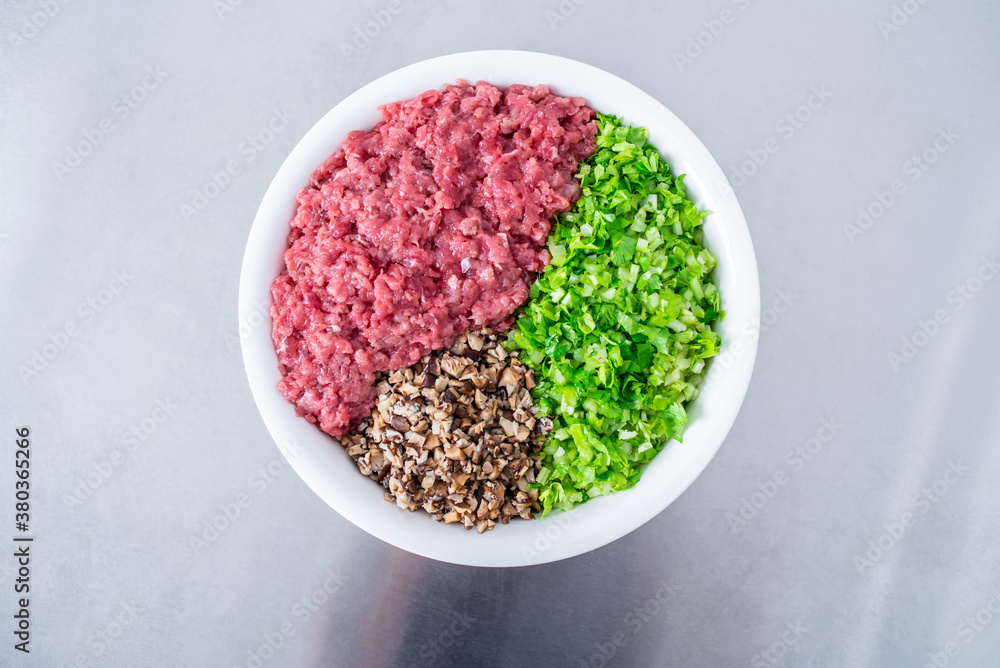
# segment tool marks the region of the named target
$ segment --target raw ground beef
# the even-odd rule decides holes
[[[461,80],[451,87],[425,92],[414,99],[382,106],[383,120],[371,132],[350,132],[343,146],[312,174],[308,186],[298,194],[298,208],[291,225],[283,273],[272,283],[272,335],[283,377],[278,387],[299,413],[338,439],[372,412],[376,372],[410,366],[430,351],[450,345],[465,329],[489,327],[502,331],[510,326],[514,310],[528,298],[531,281],[550,261],[544,246],[553,214],[567,210],[579,192],[573,175],[579,162],[595,150],[595,115],[582,98],[555,97],[546,86],[513,85],[504,92],[483,81],[473,86]]]

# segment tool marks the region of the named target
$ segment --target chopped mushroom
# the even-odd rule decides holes
[[[461,335],[449,349],[435,351],[410,368],[382,373],[377,384],[378,396],[371,417],[342,439],[342,444],[364,474],[386,487],[386,499],[411,512],[423,507],[435,520],[458,524],[482,533],[517,516],[530,520],[539,509],[536,490],[527,488],[534,481],[540,465],[539,452],[552,423],[546,418],[537,419],[529,391],[534,382],[533,375],[520,364],[516,353],[507,353],[499,342],[501,337],[488,329]]]

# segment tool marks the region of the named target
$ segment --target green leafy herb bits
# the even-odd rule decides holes
[[[682,176],[673,176],[643,128],[629,127],[614,116],[598,114],[597,150],[577,170],[582,195],[571,211],[557,217],[547,245],[553,261],[532,286],[530,300],[509,336],[506,347],[522,349],[521,361],[534,371],[537,384],[532,393],[536,406],[553,420],[553,430],[542,452],[542,466],[537,481],[544,516],[555,509],[566,510],[586,500],[633,486],[640,478],[640,468],[672,439],[680,440],[687,418],[684,405],[697,397],[708,359],[717,354],[721,341],[710,325],[724,316],[711,275],[717,260],[703,245],[701,225],[706,215],[687,199]]]

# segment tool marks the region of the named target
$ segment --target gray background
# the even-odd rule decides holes
[[[1000,667],[1000,550],[996,327],[1000,321],[998,180],[1000,176],[1000,9],[995,3],[724,1],[702,3],[444,2],[343,2],[182,1],[169,3],[67,3],[18,0],[0,8],[0,341],[1,541],[12,546],[14,428],[28,425],[32,434],[32,654],[13,650],[13,549],[0,550],[0,664],[7,666],[923,666]],[[710,466],[682,497],[647,525],[607,547],[560,563],[505,571],[439,564],[387,546],[356,529],[321,502],[285,464],[255,411],[238,351],[236,297],[244,244],[257,206],[280,163],[309,127],[347,94],[384,73],[427,57],[480,48],[523,48],[573,57],[628,79],[664,103],[696,132],[734,181],[757,249],[764,319],[755,374],[736,426]],[[353,53],[344,47],[379,16],[385,24]],[[209,185],[230,160],[240,172],[220,189]],[[82,143],[85,155],[64,170],[68,150]],[[858,227],[859,207],[875,212],[871,222]]]

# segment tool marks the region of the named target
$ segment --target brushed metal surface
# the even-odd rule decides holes
[[[680,666],[1000,666],[1000,535],[995,497],[1000,475],[996,330],[1000,323],[998,153],[1000,146],[1000,11],[995,3],[625,2],[291,2],[185,0],[144,5],[22,1],[0,6],[0,409],[2,541],[13,544],[13,429],[27,425],[32,434],[31,654],[13,649],[16,566],[12,548],[0,551],[2,666]],[[428,57],[477,48],[533,48],[589,62],[633,82],[660,100],[696,132],[730,176],[750,226],[760,267],[763,314],[757,369],[741,414],[717,457],[688,491],[647,525],[602,549],[560,563],[504,570],[458,567],[417,558],[368,537],[326,507],[287,466],[254,410],[238,348],[239,327],[258,327],[263,318],[237,324],[237,283],[246,235],[265,188],[291,147],[318,118],[352,91],[385,72]]]

